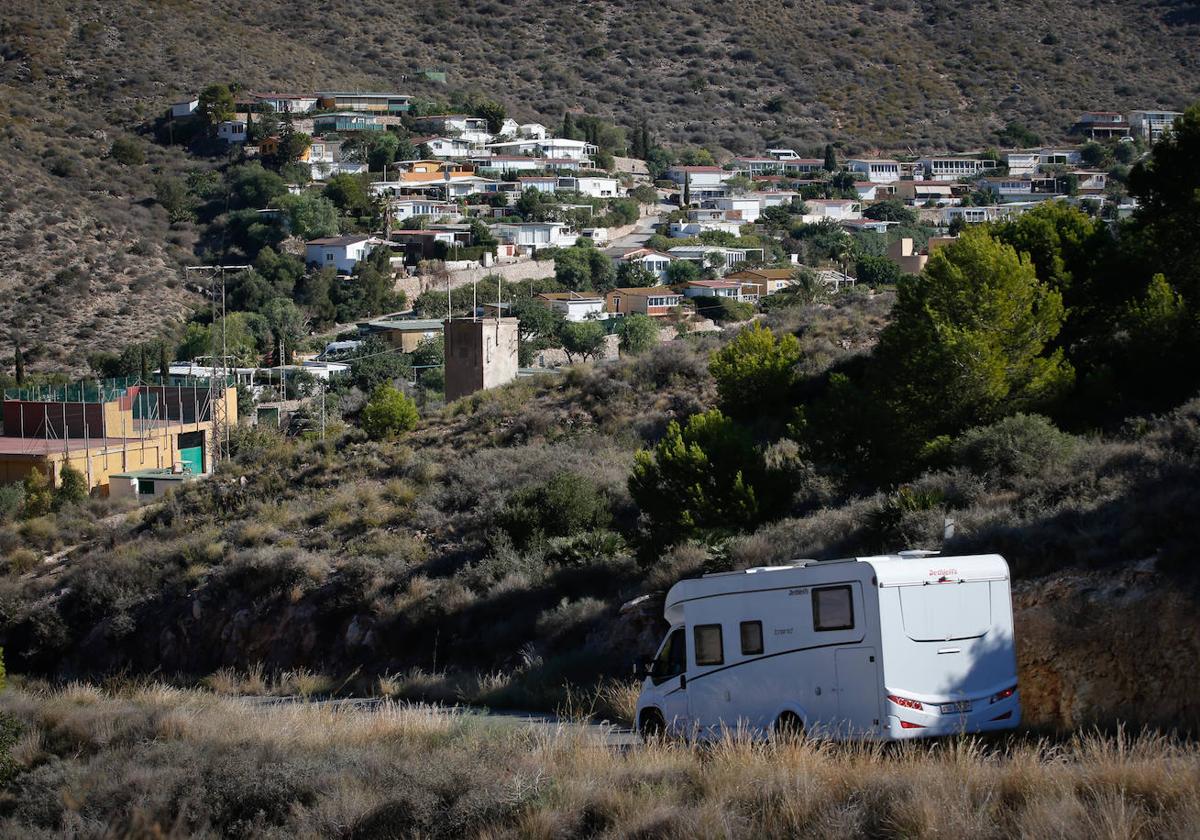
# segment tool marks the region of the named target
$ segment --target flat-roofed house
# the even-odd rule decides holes
[[[887,183],[898,181],[901,175],[901,167],[898,161],[890,159],[869,159],[851,159],[846,162],[847,168],[852,172],[865,176],[865,180],[877,183]]]
[[[605,294],[605,310],[612,315],[644,314],[653,317],[664,317],[669,315],[683,302],[683,295],[668,286],[657,286],[653,287],[623,288],[612,289]]]

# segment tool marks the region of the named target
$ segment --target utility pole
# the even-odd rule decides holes
[[[325,402],[328,380],[323,380],[322,385],[320,407],[320,418],[321,440],[324,441],[326,436],[326,415]]]
[[[228,358],[226,328],[225,271],[246,271],[250,265],[215,265],[207,266],[186,267],[186,271],[207,271],[211,274],[210,291],[211,314],[210,345],[209,414],[212,424],[212,433],[208,442],[210,449],[210,472],[214,472],[218,464],[227,455],[228,415],[226,396],[228,380]],[[195,420],[198,425],[201,419],[199,405],[195,405]],[[218,319],[220,320],[220,331],[219,342],[216,331]]]

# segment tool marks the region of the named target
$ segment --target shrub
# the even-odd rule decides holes
[[[954,463],[962,464],[978,474],[1002,477],[1033,476],[1064,466],[1077,449],[1078,439],[1060,430],[1048,419],[1039,415],[1016,414],[990,425],[969,430],[957,438],[948,448]]]
[[[658,344],[659,324],[655,319],[638,313],[634,313],[623,318],[618,327],[620,338],[620,348],[623,353],[636,354],[641,353]]]
[[[373,393],[362,413],[362,427],[371,438],[376,440],[393,438],[416,427],[419,420],[419,415],[415,402],[397,389],[389,385],[380,385]]]
[[[44,473],[37,469],[33,469],[23,482],[24,500],[22,514],[27,519],[43,516],[50,511],[53,499],[49,483]]]
[[[723,408],[734,416],[752,417],[763,411],[777,413],[790,404],[791,392],[796,380],[796,367],[801,355],[799,341],[792,335],[776,336],[772,330],[756,323],[742,331],[731,341],[711,356],[709,368],[716,382]]]
[[[498,524],[509,536],[516,547],[523,548],[547,538],[572,536],[581,532],[606,528],[611,521],[608,497],[592,480],[577,473],[563,471],[557,474],[544,483],[513,494],[500,514]]]
[[[753,316],[755,310],[753,305],[747,302],[738,301],[727,297],[699,296],[692,299],[699,314],[718,322],[736,322],[748,320]]]
[[[52,508],[57,512],[65,507],[78,504],[88,496],[88,486],[85,476],[78,470],[66,464],[60,471],[58,487],[54,490],[52,500]]]
[[[115,160],[124,165],[142,165],[145,161],[145,155],[141,147],[133,140],[126,138],[119,138],[112,143],[110,150],[110,156]]]
[[[671,420],[663,438],[652,451],[640,450],[636,453],[634,469],[629,481],[630,494],[653,527],[652,543],[669,544],[702,531],[740,531],[752,527],[769,516],[787,496],[766,466],[763,456],[754,446],[749,435],[718,410],[714,409],[691,417],[685,426]]]

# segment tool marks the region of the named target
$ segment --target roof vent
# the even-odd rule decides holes
[[[939,555],[941,551],[918,549],[903,550],[898,552],[898,556],[905,559],[918,559],[926,557]]]

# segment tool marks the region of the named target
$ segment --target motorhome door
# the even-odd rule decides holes
[[[838,706],[838,733],[845,737],[859,737],[876,734],[878,729],[881,702],[876,654],[872,648],[848,648],[836,650],[835,660]]]

